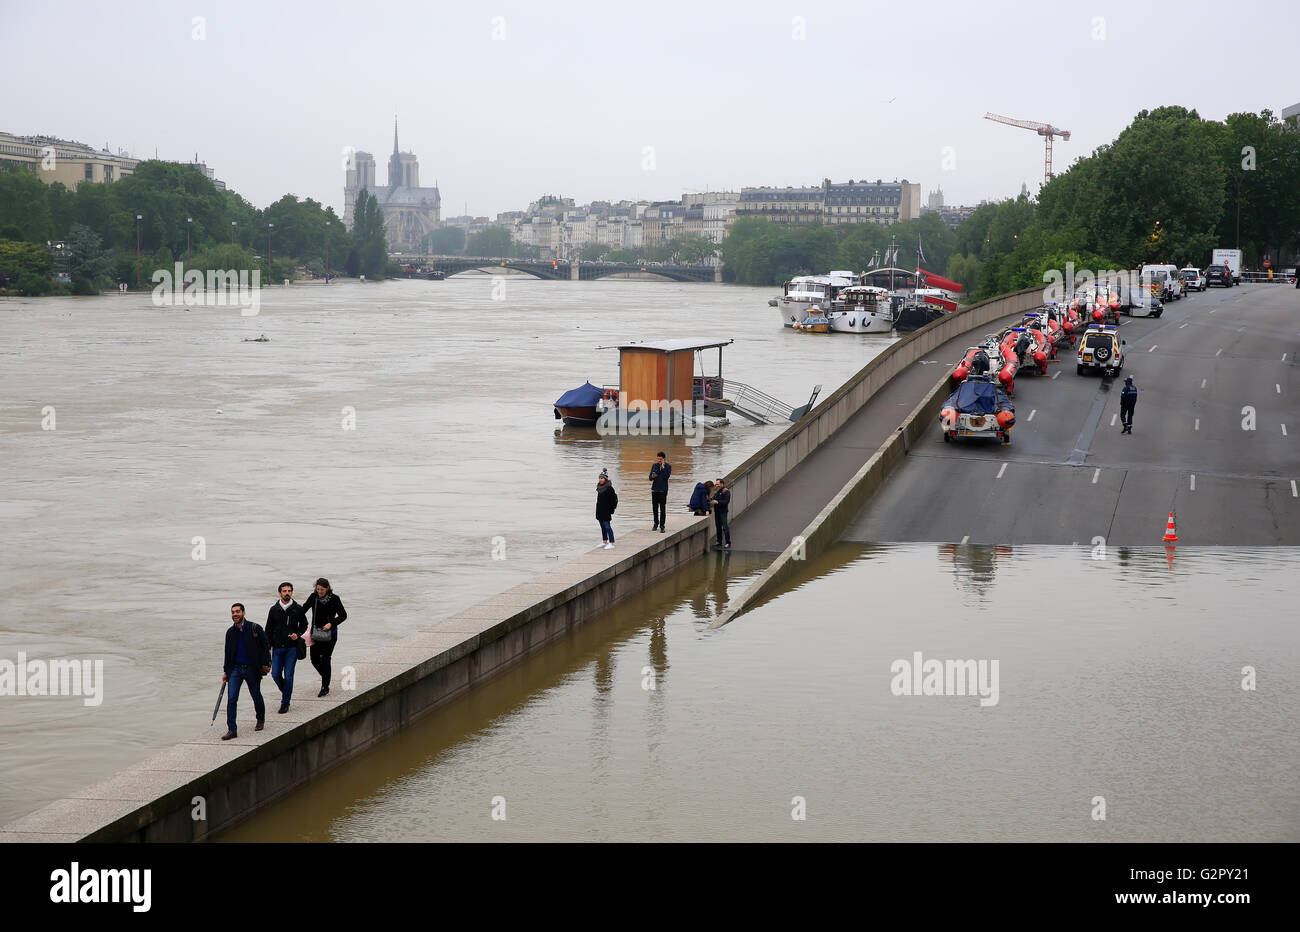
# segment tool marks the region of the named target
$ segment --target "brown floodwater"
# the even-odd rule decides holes
[[[416,725],[319,778],[223,837],[224,841],[859,840],[906,841],[1300,841],[1300,639],[1295,630],[1294,593],[1300,549],[1114,549],[1097,560],[1088,548],[841,544],[808,566],[783,592],[720,630],[707,630],[716,613],[764,566],[760,557],[712,555],[437,710]],[[907,694],[898,664],[915,662],[984,661],[985,680],[935,684],[941,694]]]
[[[583,382],[617,382],[617,353],[597,346],[654,338],[735,338],[724,354],[724,373],[798,405],[818,382],[828,394],[890,342],[890,336],[805,336],[780,327],[766,302],[775,289],[637,281],[557,282],[467,274],[445,281],[265,288],[258,317],[242,317],[237,308],[159,308],[145,295],[0,302],[0,660],[72,658],[103,661],[103,702],[90,708],[77,696],[0,696],[0,825],[208,728],[231,601],[246,602],[251,618],[263,620],[280,580],[294,581],[300,600],[320,574],[329,578],[351,612],[334,659],[336,666],[360,660],[404,634],[535,576],[598,543],[593,483],[608,467],[622,498],[615,528],[651,524],[646,474],[657,450],[665,448],[675,468],[670,508],[681,513],[694,482],[734,468],[782,429],[739,423],[689,444],[684,437],[601,438],[592,430],[557,429],[552,401]],[[306,662],[297,669],[297,691],[312,688],[313,671]],[[504,539],[505,560],[492,559],[497,537]]]

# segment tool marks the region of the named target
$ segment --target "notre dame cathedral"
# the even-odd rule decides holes
[[[398,145],[397,124],[394,120],[394,146],[388,167],[388,186],[378,186],[375,172],[375,158],[370,152],[357,151],[346,173],[344,222],[348,229],[352,229],[356,199],[362,189],[368,191],[377,201],[383,216],[388,247],[391,251],[416,252],[421,250],[425,236],[440,225],[440,195],[437,187],[420,187],[418,159],[413,152],[400,152]]]

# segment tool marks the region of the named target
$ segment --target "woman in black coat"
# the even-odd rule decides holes
[[[338,627],[347,617],[347,612],[338,596],[334,594],[328,580],[322,577],[316,581],[315,591],[311,594],[303,605],[303,609],[312,611],[310,660],[322,677],[322,687],[317,697],[328,695],[331,676],[331,656],[338,640]]]
[[[603,549],[614,549],[614,536],[611,520],[618,503],[618,497],[608,477],[607,470],[602,470],[596,488],[597,493],[596,504],[596,518],[601,528]]]

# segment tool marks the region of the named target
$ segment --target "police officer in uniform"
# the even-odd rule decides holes
[[[1134,411],[1138,395],[1138,391],[1133,383],[1133,378],[1130,376],[1125,378],[1125,383],[1120,395],[1120,418],[1123,425],[1122,433],[1132,433],[1132,424]]]

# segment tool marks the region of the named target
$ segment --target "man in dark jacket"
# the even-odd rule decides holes
[[[666,531],[666,506],[668,490],[668,483],[672,467],[666,460],[665,452],[660,451],[657,456],[657,461],[652,465],[649,475],[649,480],[651,484],[652,504],[654,523],[652,530]]]
[[[608,477],[607,470],[603,469],[597,481],[596,518],[602,530],[602,549],[614,549],[614,535],[612,527],[612,518],[617,506],[617,495]]]
[[[1133,378],[1130,376],[1125,378],[1125,383],[1120,395],[1120,418],[1123,425],[1122,433],[1131,434],[1134,411],[1138,395],[1138,391],[1133,383]]]
[[[730,490],[726,487],[724,479],[720,478],[716,481],[710,502],[712,506],[715,519],[716,537],[716,544],[718,549],[730,551],[731,547],[729,524],[729,504],[731,495]]]
[[[308,625],[306,614],[302,606],[292,599],[293,587],[290,582],[282,582],[278,588],[280,599],[272,605],[268,613],[266,631],[271,650],[271,677],[283,695],[278,713],[282,714],[289,711],[299,647]]]
[[[256,717],[255,730],[260,731],[264,728],[265,707],[260,688],[261,677],[270,671],[270,646],[263,628],[245,619],[245,609],[242,603],[234,603],[231,608],[232,625],[226,631],[223,682],[228,682],[227,709],[228,732],[221,739],[228,740],[237,737],[236,712],[241,685],[246,681],[253,700]]]

